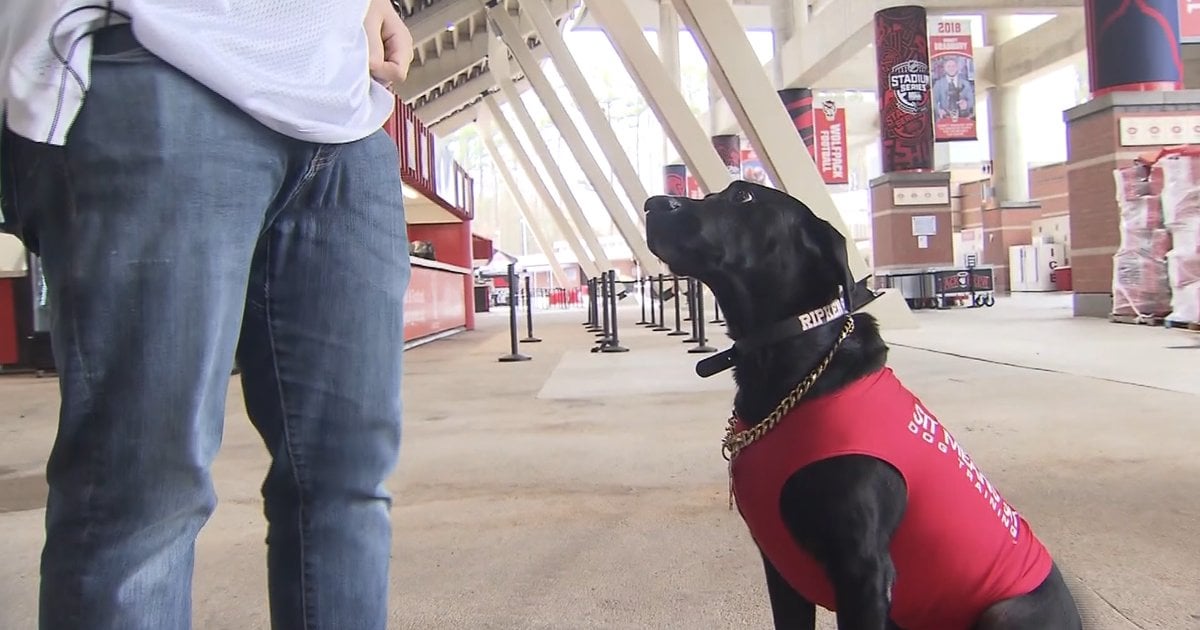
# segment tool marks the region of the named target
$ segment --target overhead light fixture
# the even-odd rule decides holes
[[[403,193],[404,197],[411,199],[420,199],[420,194],[409,186],[406,183],[403,187]]]

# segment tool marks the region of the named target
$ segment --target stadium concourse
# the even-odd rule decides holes
[[[760,563],[737,513],[729,509],[720,440],[732,392],[728,377],[701,380],[677,339],[627,324],[622,337],[630,353],[594,356],[578,310],[535,314],[540,343],[522,348],[533,360],[501,366],[495,359],[508,351],[507,317],[500,310],[481,317],[478,328],[407,353],[406,424],[401,464],[390,485],[394,495],[393,627],[408,629],[552,629],[767,628],[770,622]],[[894,368],[960,436],[978,462],[1058,555],[1096,630],[1147,629],[1181,630],[1200,626],[1200,569],[1195,554],[1200,525],[1200,424],[1195,423],[1200,387],[1194,375],[1200,336],[1187,331],[1126,326],[1072,316],[1069,295],[1004,298],[992,309],[917,312],[921,328],[887,333]],[[244,414],[236,378],[229,393],[225,441],[214,470],[220,505],[199,540],[195,595],[196,627],[211,630],[267,629],[264,526],[258,491],[268,458]],[[56,381],[31,377],[0,378],[0,558],[0,628],[33,629],[45,490],[43,472],[57,413]],[[624,324],[637,321],[636,305],[619,311]]]

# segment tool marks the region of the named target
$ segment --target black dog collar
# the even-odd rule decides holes
[[[735,366],[739,355],[743,353],[748,353],[792,337],[796,337],[833,322],[839,322],[876,299],[879,295],[866,286],[867,277],[852,286],[848,295],[845,287],[839,287],[839,296],[826,305],[775,323],[760,331],[752,333],[736,340],[731,348],[708,357],[698,362],[695,369],[698,376],[706,378],[716,375]]]

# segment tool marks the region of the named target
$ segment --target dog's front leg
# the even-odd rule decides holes
[[[822,565],[834,589],[839,630],[885,630],[890,627],[891,590],[896,575],[889,551],[891,539],[904,513],[907,495],[903,478],[889,465],[875,458],[859,455],[845,455],[810,464],[793,475],[785,485],[781,498],[781,508],[785,522],[794,539]]]
[[[838,626],[840,630],[882,630],[893,627],[888,619],[891,602],[891,588],[895,578],[895,572],[886,548],[882,549],[863,548],[857,553],[850,553],[826,566],[836,593]]]
[[[763,560],[774,625],[775,630],[815,630],[815,605],[794,590],[779,573],[778,571],[764,555]]]

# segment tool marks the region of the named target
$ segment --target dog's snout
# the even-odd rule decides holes
[[[649,198],[644,205],[644,209],[647,213],[656,211],[665,212],[671,212],[676,211],[682,208],[684,204],[683,199],[679,197],[662,195]]]

